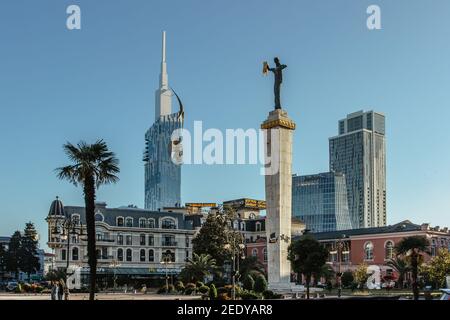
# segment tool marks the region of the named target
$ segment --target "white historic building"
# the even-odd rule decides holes
[[[97,266],[99,278],[103,280],[104,285],[110,285],[113,278],[124,277],[128,279],[153,280],[164,278],[166,274],[175,275],[179,273],[186,263],[187,258],[192,257],[192,246],[191,242],[196,230],[200,225],[196,215],[188,215],[182,212],[145,210],[134,207],[107,208],[105,203],[98,202],[95,209]],[[87,243],[85,211],[85,207],[65,206],[58,198],[52,202],[49,213],[46,219],[48,223],[48,246],[55,251],[54,268],[61,269],[77,270],[81,275],[81,283],[87,283],[87,277],[89,273],[87,253]]]

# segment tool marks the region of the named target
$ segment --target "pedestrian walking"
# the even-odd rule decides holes
[[[65,285],[64,288],[64,296],[65,300],[69,300],[69,296],[70,294],[69,289],[67,285]]]

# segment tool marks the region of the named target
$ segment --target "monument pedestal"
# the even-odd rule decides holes
[[[265,147],[266,167],[265,183],[266,201],[266,227],[268,262],[268,285],[269,289],[277,292],[292,292],[293,283],[291,283],[290,278],[291,273],[290,262],[287,258],[288,254],[288,249],[291,239],[291,223],[292,211],[291,207],[292,187],[292,136],[295,129],[295,123],[288,117],[287,112],[282,109],[275,109],[269,113],[267,120],[262,123],[261,128],[267,130]]]

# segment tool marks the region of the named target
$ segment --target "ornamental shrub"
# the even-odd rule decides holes
[[[255,281],[251,275],[249,274],[247,274],[243,280],[243,288],[246,290],[254,290]]]
[[[267,290],[267,283],[266,279],[263,275],[259,275],[255,280],[254,291],[258,293],[262,293]]]
[[[246,290],[242,290],[239,295],[242,299],[243,300],[256,300],[261,299],[261,294],[259,294],[253,291]]]
[[[202,293],[200,294],[205,294],[209,293],[209,287],[204,285],[198,288],[198,292]]]
[[[185,288],[185,287],[182,281],[177,281],[175,285],[176,291],[179,292],[184,292]]]
[[[209,292],[209,296],[210,300],[216,300],[217,298],[217,294],[218,296],[217,290],[214,284],[211,284],[210,287]]]

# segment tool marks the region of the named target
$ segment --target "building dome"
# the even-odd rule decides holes
[[[60,202],[58,195],[55,200],[51,204],[48,216],[51,217],[65,217],[64,206],[61,200]]]

